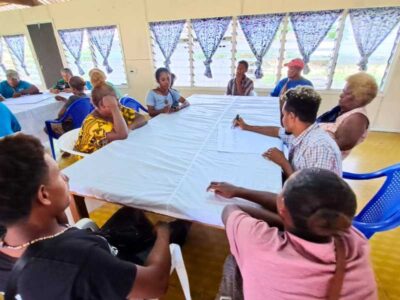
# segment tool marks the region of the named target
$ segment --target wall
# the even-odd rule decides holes
[[[25,33],[28,37],[26,25],[44,22],[52,22],[55,30],[71,28],[105,25],[118,25],[121,37],[128,80],[128,88],[121,91],[143,101],[148,90],[154,86],[153,67],[148,26],[148,22],[181,19],[223,16],[229,16],[298,11],[313,11],[344,8],[357,8],[387,6],[399,6],[399,0],[338,0],[326,1],[304,0],[279,0],[275,1],[257,0],[73,0],[68,2],[14,11],[0,12],[0,35]],[[398,115],[400,108],[400,64],[400,52],[398,52],[393,62],[390,75],[385,90],[368,108],[372,128],[377,130],[392,131],[400,132],[400,119]],[[320,111],[324,111],[336,104],[338,99],[339,91],[322,91],[323,101]],[[195,93],[223,94],[225,89],[184,88],[180,90],[185,97]],[[258,95],[265,95],[268,90],[258,90]]]

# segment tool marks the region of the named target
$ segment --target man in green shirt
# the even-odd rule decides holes
[[[69,81],[73,75],[72,71],[68,68],[64,68],[60,70],[60,71],[62,78],[55,83],[50,90],[51,93],[59,94],[57,93],[62,92],[70,93],[73,91],[72,90],[69,84]]]

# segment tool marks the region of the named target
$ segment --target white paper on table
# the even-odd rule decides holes
[[[271,139],[277,139],[256,133],[243,130],[237,127],[233,129],[231,124],[224,123],[219,125],[218,130],[218,151],[221,152],[244,153],[249,153],[260,154],[264,152],[271,147]]]

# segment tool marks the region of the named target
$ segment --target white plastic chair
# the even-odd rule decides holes
[[[58,140],[57,141],[58,148],[62,151],[75,155],[78,155],[84,157],[89,155],[88,153],[84,153],[77,151],[74,150],[74,146],[76,141],[77,141],[79,134],[80,128],[78,128],[67,132],[60,136]]]
[[[183,290],[184,294],[186,300],[191,300],[190,289],[189,281],[182,254],[180,246],[177,244],[170,244],[171,262],[171,268],[170,275],[174,270],[176,271]],[[90,218],[84,218],[75,223],[74,227],[81,229],[89,229],[93,231],[99,230],[99,228]],[[157,300],[156,298],[152,300]]]

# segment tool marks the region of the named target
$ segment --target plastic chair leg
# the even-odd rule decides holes
[[[180,283],[184,293],[185,297],[186,300],[191,300],[190,289],[189,281],[182,254],[180,246],[176,244],[172,244],[170,245],[171,257],[171,274],[174,269],[175,269],[177,273]]]

